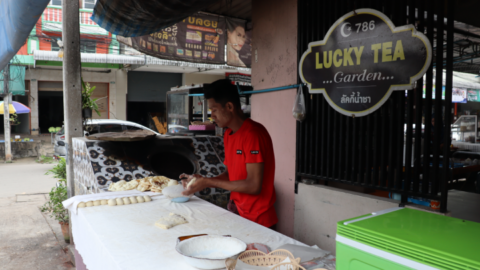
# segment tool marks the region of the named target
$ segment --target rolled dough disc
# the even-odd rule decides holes
[[[172,214],[168,215],[170,216],[164,217],[155,222],[155,226],[156,226],[162,229],[167,230],[175,226],[183,224],[188,223],[188,222],[184,217],[177,214],[170,213]]]

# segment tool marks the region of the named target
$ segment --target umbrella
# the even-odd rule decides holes
[[[19,114],[24,113],[28,113],[32,110],[30,108],[21,103],[14,101],[13,102],[9,104],[9,113],[13,114],[14,113]],[[0,114],[4,114],[4,105],[2,100],[0,103]]]

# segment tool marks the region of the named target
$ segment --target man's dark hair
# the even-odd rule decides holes
[[[222,79],[214,82],[210,84],[204,84],[204,95],[205,99],[214,98],[215,102],[219,103],[223,106],[225,106],[227,102],[232,102],[237,109],[241,109],[240,97],[238,91],[237,86],[233,85],[229,79]]]

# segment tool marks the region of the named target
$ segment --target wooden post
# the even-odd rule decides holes
[[[63,19],[62,40],[64,48],[63,73],[64,111],[65,134],[67,167],[67,178],[68,196],[69,198],[75,195],[74,182],[72,138],[77,137],[83,137],[82,118],[81,111],[82,107],[81,90],[82,92],[81,79],[80,39],[79,10],[79,1],[62,1],[62,15]]]
[[[5,161],[7,163],[11,163],[12,161],[11,147],[10,136],[10,122],[9,117],[10,119],[9,110],[9,76],[9,70],[10,64],[7,64],[3,72],[4,84],[4,96],[3,100],[4,110],[4,129]]]

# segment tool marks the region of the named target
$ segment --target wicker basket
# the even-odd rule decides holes
[[[246,264],[257,266],[267,267],[275,265],[276,266],[270,270],[304,270],[306,269],[299,265],[300,261],[300,258],[295,259],[292,253],[288,252],[290,251],[279,249],[281,250],[275,250],[267,254],[257,250],[250,250],[244,252],[237,258]],[[226,266],[228,270],[234,270],[238,260],[228,259],[226,261]],[[282,263],[287,257],[292,261],[289,263]]]

